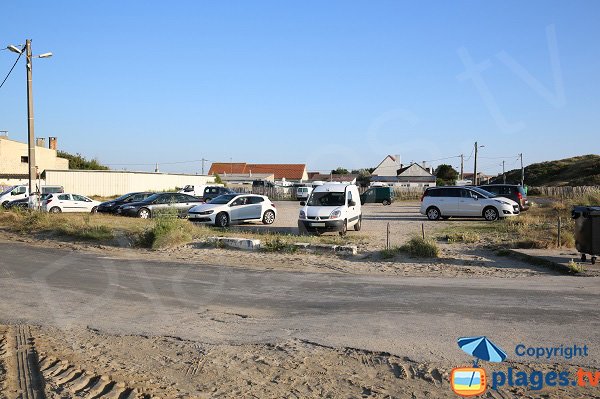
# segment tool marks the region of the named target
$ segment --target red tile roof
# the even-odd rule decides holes
[[[209,175],[218,174],[239,174],[262,173],[274,174],[275,179],[279,179],[284,178],[294,180],[299,180],[305,177],[306,164],[257,164],[235,163],[213,163],[209,171]]]

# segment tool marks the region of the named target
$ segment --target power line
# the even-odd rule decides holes
[[[14,68],[18,62],[23,53],[22,51],[17,58],[15,62],[6,76],[0,85],[0,88],[2,88],[2,87],[12,72]]]

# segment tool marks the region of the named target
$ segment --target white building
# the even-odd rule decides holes
[[[397,176],[397,172],[401,167],[401,159],[400,155],[391,156],[393,155],[387,155],[384,159],[375,169],[372,173],[372,175],[381,176]]]
[[[106,197],[120,195],[130,192],[147,191],[159,191],[172,190],[189,185],[205,185],[214,182],[214,176],[181,174],[123,171],[105,170],[46,170],[41,176],[46,185],[59,185],[64,187],[65,192],[91,196],[102,196]]]

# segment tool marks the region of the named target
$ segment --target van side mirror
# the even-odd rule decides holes
[[[348,203],[348,206],[356,206],[356,202],[354,200],[350,200]]]
[[[305,201],[301,201],[300,204],[301,206],[305,206],[306,204],[306,202]]]

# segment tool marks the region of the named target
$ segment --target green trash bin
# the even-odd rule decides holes
[[[577,250],[581,253],[581,260],[586,261],[588,255],[590,255],[592,264],[594,265],[598,254],[600,255],[600,206],[575,206],[572,211],[572,217],[575,221],[575,242]]]

